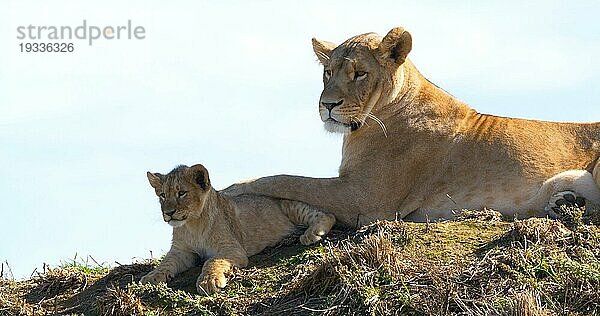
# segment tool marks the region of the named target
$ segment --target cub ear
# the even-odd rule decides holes
[[[401,27],[396,27],[388,32],[386,36],[383,39],[378,48],[379,52],[379,59],[384,65],[390,62],[395,66],[399,66],[404,63],[406,58],[412,47],[412,38],[410,33]]]
[[[207,192],[211,185],[210,183],[209,174],[207,170],[202,164],[197,164],[190,167],[185,171],[189,181],[197,185],[203,190]]]
[[[152,173],[148,171],[147,173],[147,177],[151,186],[156,189],[160,188],[162,186],[163,178],[164,177],[162,174],[158,173]]]
[[[334,50],[337,45],[333,43],[325,41],[320,41],[315,38],[312,38],[312,42],[313,50],[315,53],[321,64],[326,65],[324,64],[328,64],[331,56],[331,52]]]

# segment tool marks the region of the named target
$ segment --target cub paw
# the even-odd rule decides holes
[[[306,232],[302,235],[301,235],[299,239],[300,241],[303,245],[310,245],[315,243],[321,240],[322,238],[321,236],[311,233]]]
[[[561,207],[576,208],[584,208],[586,204],[586,201],[583,197],[577,196],[575,192],[571,191],[562,191],[552,195],[548,204],[545,208],[545,210],[551,218],[557,219],[561,212]]]
[[[310,225],[303,235],[300,236],[300,242],[304,245],[310,245],[322,240],[322,236],[326,235],[330,231],[336,220],[334,216],[330,214],[323,214],[323,215],[316,224]]]
[[[217,272],[213,273],[209,272],[203,272],[197,280],[196,285],[197,290],[199,294],[203,294],[208,295],[212,294],[225,287],[227,282],[227,280],[224,274]]]
[[[152,271],[141,278],[140,282],[143,284],[149,283],[152,284],[165,283],[169,280],[170,280],[172,276],[168,273],[163,271],[155,270]]]

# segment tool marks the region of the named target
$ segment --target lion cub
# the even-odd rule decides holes
[[[179,166],[166,175],[148,172],[147,177],[160,200],[163,219],[173,227],[172,246],[158,267],[140,279],[142,283],[154,283],[165,282],[177,274],[194,266],[199,257],[207,258],[196,284],[198,292],[210,294],[225,286],[227,281],[225,275],[233,267],[245,267],[248,263],[248,257],[261,251],[268,246],[274,245],[293,231],[296,225],[305,225],[309,227],[300,238],[302,244],[307,245],[319,241],[331,228],[335,222],[335,217],[320,211],[304,203],[287,200],[279,200],[261,196],[244,195],[233,197],[222,195],[211,187],[208,172],[203,165],[198,164],[191,167]]]

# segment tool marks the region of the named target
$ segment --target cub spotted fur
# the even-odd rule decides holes
[[[157,268],[142,278],[141,283],[152,283],[165,282],[177,274],[192,267],[199,257],[207,258],[196,284],[199,293],[212,293],[226,285],[226,275],[232,267],[245,267],[248,263],[248,257],[262,251],[265,247],[273,245],[292,232],[297,224],[309,226],[299,240],[306,245],[319,241],[323,235],[327,234],[335,222],[335,217],[320,211],[304,203],[258,196],[244,195],[233,197],[223,196],[211,187],[208,172],[203,165],[198,164],[191,167],[179,166],[166,175],[148,172],[147,177],[160,200],[163,219],[174,228],[171,248]]]

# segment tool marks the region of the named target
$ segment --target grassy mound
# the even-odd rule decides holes
[[[17,314],[39,315],[81,313],[95,315],[181,315],[262,314],[308,315],[317,314],[346,315],[442,315],[453,314],[486,315],[600,315],[600,228],[585,224],[574,210],[564,222],[537,218],[511,222],[502,221],[498,214],[492,211],[462,213],[457,220],[435,223],[378,222],[354,231],[335,230],[319,245],[304,247],[297,242],[298,234],[286,239],[277,246],[252,257],[249,268],[234,270],[227,287],[219,293],[209,297],[195,295],[195,280],[200,273],[200,268],[194,268],[179,276],[166,285],[140,285],[137,281],[158,263],[151,261],[119,266],[110,270],[76,265],[47,270],[28,280],[22,281],[0,280],[0,314]]]

